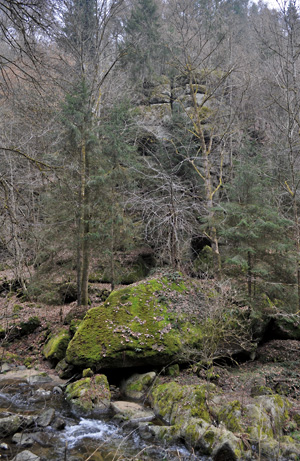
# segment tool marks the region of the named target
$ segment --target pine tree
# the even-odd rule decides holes
[[[295,274],[293,268],[293,245],[290,233],[291,221],[281,215],[272,196],[272,185],[268,180],[263,169],[263,161],[258,155],[256,158],[243,161],[236,167],[236,174],[231,186],[227,188],[229,201],[222,204],[218,229],[221,241],[226,244],[225,270],[239,279],[245,278],[249,300],[260,298],[264,292],[273,301],[289,302],[285,298],[289,292],[294,302],[294,291],[287,288],[296,284]]]
[[[148,81],[153,73],[157,63],[161,65],[162,55],[162,50],[160,32],[160,20],[157,6],[154,0],[138,0],[133,9],[125,27],[125,42],[123,46],[125,54],[122,61],[124,66],[129,67],[131,74],[136,81],[138,75],[142,81]]]

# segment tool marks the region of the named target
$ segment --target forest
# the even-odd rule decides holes
[[[263,1],[227,0],[0,0],[0,454],[0,458],[15,461],[43,460],[103,461],[125,460],[300,461],[300,109],[300,5],[298,0],[277,0],[276,9]]]
[[[300,10],[295,0],[278,0],[278,9],[271,9],[263,2],[255,4],[247,0],[66,0],[58,2],[53,0],[0,0],[1,117],[0,122],[1,200],[0,235],[1,269],[13,271],[13,283],[30,299],[48,291],[50,282],[72,281],[79,306],[89,303],[89,281],[103,281],[115,285],[137,281],[156,268],[168,267],[201,279],[230,280],[248,304],[266,302],[290,313],[298,312],[300,303],[300,223],[299,219],[300,155]]]

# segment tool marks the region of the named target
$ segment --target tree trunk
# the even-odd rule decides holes
[[[88,305],[88,286],[89,264],[89,244],[88,240],[89,224],[89,209],[87,185],[88,166],[85,139],[82,142],[80,153],[80,182],[79,205],[78,234],[77,261],[77,287],[78,291],[77,296],[77,305]]]

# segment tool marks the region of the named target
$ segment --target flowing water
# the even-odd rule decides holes
[[[59,415],[66,423],[66,427],[62,430],[55,430],[50,426],[44,429],[39,428],[32,434],[32,429],[28,429],[35,443],[29,448],[21,448],[12,443],[11,438],[0,440],[8,445],[8,450],[0,449],[1,459],[11,460],[17,453],[26,449],[41,457],[41,460],[66,461],[94,461],[141,460],[151,461],[168,460],[180,461],[203,460],[208,458],[192,455],[182,446],[164,447],[154,444],[146,443],[140,438],[136,429],[130,430],[124,430],[110,418],[104,417],[97,419],[77,417],[72,414],[69,406],[62,395],[53,393],[50,385],[33,386],[21,381],[1,381],[0,412],[2,417],[9,413],[15,413],[28,416],[40,414],[50,408],[54,408]]]

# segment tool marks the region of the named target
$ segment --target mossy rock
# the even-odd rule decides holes
[[[74,367],[66,362],[65,358],[62,359],[62,360],[58,362],[55,368],[55,370],[58,374],[58,376],[62,379],[69,379],[73,377],[74,373]]]
[[[263,395],[265,396],[260,396],[253,399],[254,403],[247,405],[243,408],[243,411],[247,425],[245,432],[249,433],[251,440],[256,441],[263,439],[267,440],[277,438],[283,435],[283,429],[286,425],[289,419],[289,410],[291,405],[287,398],[279,395]]]
[[[271,388],[263,385],[253,385],[251,389],[251,397],[256,397],[264,395],[273,395],[274,393]]]
[[[8,328],[5,332],[5,340],[9,342],[10,342],[28,335],[34,332],[41,324],[41,323],[40,319],[36,316],[28,318],[28,321],[15,324]],[[0,331],[1,333],[1,328]]]
[[[219,423],[223,423],[228,430],[232,432],[242,432],[241,419],[241,403],[237,400],[230,402],[221,409],[218,414],[218,421]]]
[[[72,308],[66,316],[65,315],[64,321],[64,325],[71,325],[72,322],[74,322],[74,326],[76,321],[80,321],[83,319],[87,312],[87,307],[85,306],[77,306],[73,308]]]
[[[191,417],[200,418],[210,424],[211,420],[210,411],[207,405],[207,397],[217,392],[215,385],[209,383],[201,385],[181,385],[175,382],[171,382],[169,383],[159,384],[155,385],[150,394],[150,401],[153,408],[158,417],[162,419],[165,423],[170,425],[177,424],[184,425]]]
[[[86,377],[68,385],[66,389],[66,399],[71,403],[73,410],[82,414],[89,413],[94,413],[98,414],[109,413],[110,409],[110,402],[111,396],[107,379],[105,375],[99,374],[92,377]]]
[[[43,354],[46,359],[53,363],[57,363],[64,358],[68,345],[70,341],[70,336],[68,330],[62,329],[59,333],[49,339],[45,346],[43,350]]]
[[[144,374],[136,374],[132,375],[129,379],[123,382],[121,386],[121,391],[125,397],[130,399],[139,400],[145,397],[156,376],[156,372],[149,372]]]
[[[93,371],[89,368],[88,368],[84,370],[83,369],[82,376],[83,378],[90,377],[94,376],[94,375]]]
[[[173,360],[186,344],[198,344],[202,335],[201,326],[191,322],[188,315],[179,315],[174,308],[174,297],[189,293],[190,287],[180,276],[172,279],[165,277],[160,280],[156,279],[141,283],[133,287],[128,287],[112,292],[105,302],[99,307],[90,309],[67,348],[66,358],[69,363],[81,368],[91,367],[96,370],[111,368],[139,366],[165,366]]]
[[[180,385],[175,382],[157,384],[151,392],[150,401],[156,415],[166,423],[168,428],[173,428],[165,431],[167,438],[171,433],[174,437],[173,441],[181,439],[191,449],[195,449],[204,455],[211,455],[218,452],[222,453],[226,452],[225,445],[232,454],[232,459],[240,459],[243,451],[243,445],[241,440],[223,426],[216,427],[213,420],[212,413],[209,403],[214,397],[221,396],[221,391],[217,389],[215,385],[208,383],[200,385]],[[239,406],[238,401],[227,409],[227,416],[234,413]],[[158,432],[159,437],[163,438],[164,430],[160,429]],[[238,428],[236,423],[234,428]]]
[[[293,315],[291,314],[284,316],[285,315],[275,316],[272,319],[272,329],[274,333],[279,337],[283,339],[300,340],[300,317],[297,313]]]
[[[77,299],[77,289],[76,284],[68,281],[59,283],[46,280],[32,279],[28,287],[28,294],[29,298],[37,300],[46,304],[53,305],[61,305],[71,303]]]
[[[201,455],[211,456],[213,460],[222,461],[226,459],[235,460],[250,459],[245,451],[249,443],[259,449],[266,459],[274,459],[280,455],[285,459],[296,459],[300,451],[300,445],[297,438],[296,423],[291,424],[292,437],[284,435],[290,422],[289,410],[291,405],[287,398],[278,395],[254,397],[247,405],[238,399],[224,404],[224,396],[214,384],[192,385],[180,385],[175,382],[164,383],[159,378],[150,394],[150,402],[155,413],[167,426],[167,430],[152,431],[154,436],[161,439],[167,438],[172,434],[171,441],[182,440],[191,449],[198,450]],[[243,436],[247,443],[242,442]],[[244,434],[241,439],[238,434]],[[218,426],[214,425],[216,419]]]
[[[166,375],[171,377],[175,377],[179,376],[180,372],[180,369],[179,364],[175,364],[168,367],[167,367],[166,371]]]

